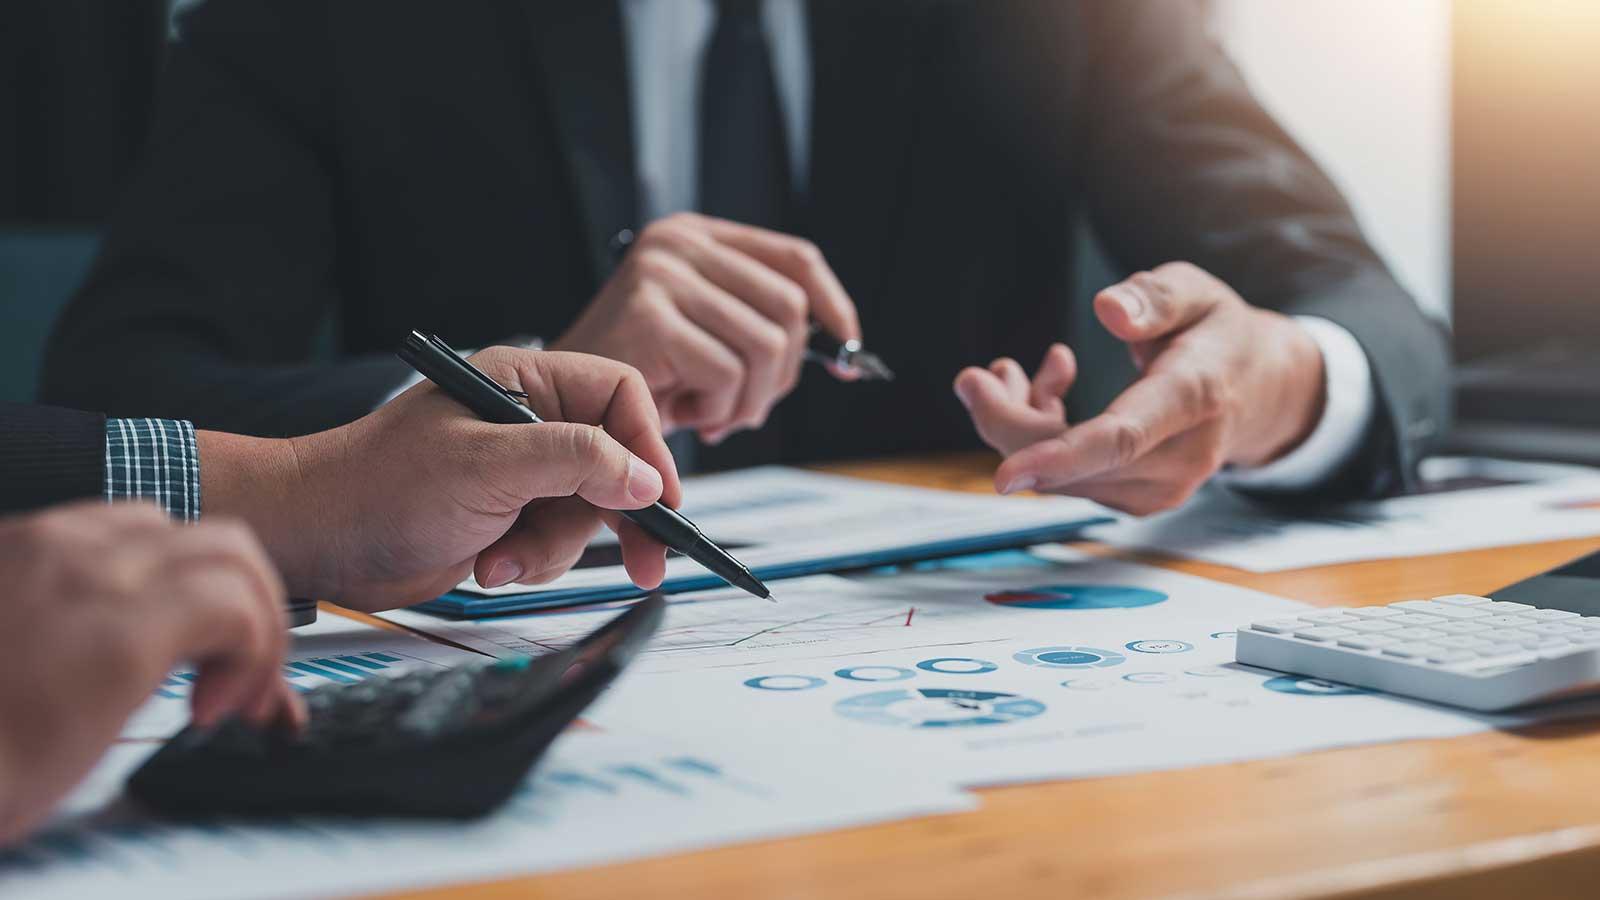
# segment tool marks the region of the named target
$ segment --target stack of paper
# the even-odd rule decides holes
[[[1090,529],[1087,536],[1118,546],[1153,550],[1261,573],[1364,560],[1418,556],[1570,538],[1600,535],[1600,472],[1585,467],[1468,459],[1444,458],[1424,461],[1424,493],[1293,513],[1270,509],[1219,486],[1209,487],[1183,508],[1141,520],[1128,520]]]

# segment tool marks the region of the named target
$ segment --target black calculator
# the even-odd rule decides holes
[[[549,745],[620,673],[658,628],[666,604],[661,593],[650,594],[569,649],[538,656],[484,661],[451,669],[410,672],[393,679],[369,680],[353,686],[326,685],[305,693],[310,723],[301,735],[258,729],[233,719],[208,732],[191,727],[176,736],[129,779],[128,795],[139,804],[160,813],[180,816],[322,814],[349,816],[423,816],[469,818],[487,814],[511,796]]]

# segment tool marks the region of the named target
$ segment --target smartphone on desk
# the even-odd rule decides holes
[[[617,677],[658,629],[666,600],[654,592],[569,648],[539,656],[485,661],[447,670],[426,670],[346,687],[327,684],[304,694],[311,720],[303,733],[294,736],[278,730],[259,730],[234,719],[210,731],[188,727],[151,758],[129,781],[128,794],[138,803],[157,812],[180,816],[327,814],[346,816],[428,816],[468,818],[487,814],[510,797],[555,738]]]

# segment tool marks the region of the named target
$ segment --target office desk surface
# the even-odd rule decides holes
[[[1333,897],[1484,898],[1600,895],[1600,720],[1585,720],[1514,731],[1330,751],[1263,761],[1155,773],[984,790],[978,811],[543,876],[433,890],[409,896],[433,898],[631,898],[1024,898]],[[1317,604],[1380,603],[1452,592],[1487,592],[1600,547],[1597,539],[1264,574],[1137,554],[1137,559]],[[992,459],[976,456],[829,466],[828,471],[911,484],[988,491]]]

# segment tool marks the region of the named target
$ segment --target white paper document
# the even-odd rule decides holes
[[[691,479],[686,483],[683,513],[711,537],[757,573],[778,570],[817,560],[850,559],[854,565],[870,565],[910,547],[963,547],[966,543],[998,535],[1043,531],[1107,516],[1099,505],[1072,498],[1009,498],[898,486],[780,467],[764,467]],[[594,542],[573,570],[540,589],[515,584],[486,590],[469,579],[458,590],[491,597],[537,593],[550,595],[629,584],[614,539]],[[666,581],[706,577],[706,571],[692,560],[675,556],[667,562]],[[1015,540],[1013,545],[1049,539]]]
[[[736,745],[714,748],[702,739],[686,745],[579,728],[562,737],[508,805],[485,819],[468,823],[292,819],[263,824],[221,821],[164,825],[112,808],[97,815],[62,820],[37,838],[0,853],[0,896],[46,900],[94,897],[213,900],[339,896],[527,874],[871,823],[890,819],[972,809],[976,801],[939,783],[917,783],[866,763],[835,770],[830,761],[764,757]],[[103,807],[149,748],[123,744],[90,782],[101,787],[102,796],[76,800],[77,809]]]
[[[1245,760],[1347,745],[1463,734],[1488,728],[1492,720],[1318,681],[1239,666],[1233,662],[1235,625],[1304,610],[1301,604],[1159,569],[1111,561],[1086,561],[1042,567],[947,570],[860,585],[880,596],[887,610],[908,602],[952,616],[953,621],[918,636],[881,631],[871,641],[823,646],[813,653],[790,647],[767,658],[672,672],[630,671],[588,714],[596,722],[676,739],[692,735],[795,756],[823,755],[839,770],[863,760],[890,762],[916,777],[966,786],[1111,774]]]
[[[1207,488],[1183,508],[1140,520],[1125,520],[1088,529],[1088,537],[1113,545],[1162,552],[1260,573],[1365,560],[1427,555],[1586,536],[1600,535],[1600,472],[1582,467],[1443,458],[1424,462],[1423,479],[1434,486],[1434,492],[1383,500],[1348,504],[1309,515],[1278,513],[1219,487]]]
[[[305,690],[325,684],[354,684],[370,678],[393,677],[419,667],[447,668],[482,657],[476,654],[399,631],[375,627],[366,623],[323,612],[315,623],[291,631],[292,642],[283,671],[290,684]],[[123,740],[152,740],[169,738],[189,722],[191,689],[195,674],[192,669],[180,669],[170,673],[156,691],[128,720],[121,735]]]
[[[815,576],[783,581],[783,602],[773,604],[733,589],[685,593],[670,597],[662,626],[629,668],[631,672],[677,671],[785,659],[826,658],[846,653],[938,645],[952,641],[992,641],[1026,634],[1055,618],[1039,607],[999,594],[986,598],[986,585],[998,570],[1006,579],[1039,582],[1068,578],[1095,586],[1108,583],[1115,591],[1080,593],[1074,621],[1143,619],[1158,622],[1214,615],[1203,599],[1216,587],[1232,593],[1236,607],[1258,609],[1262,618],[1281,613],[1286,602],[1276,597],[1227,587],[1161,569],[1100,563],[1067,548],[1049,547],[1032,552],[1008,551],[920,564],[882,577],[848,579],[835,576]],[[621,604],[471,620],[453,620],[414,611],[380,612],[383,619],[499,657],[539,654],[569,646],[619,613]],[[1141,588],[1121,590],[1130,577],[1138,578]]]

